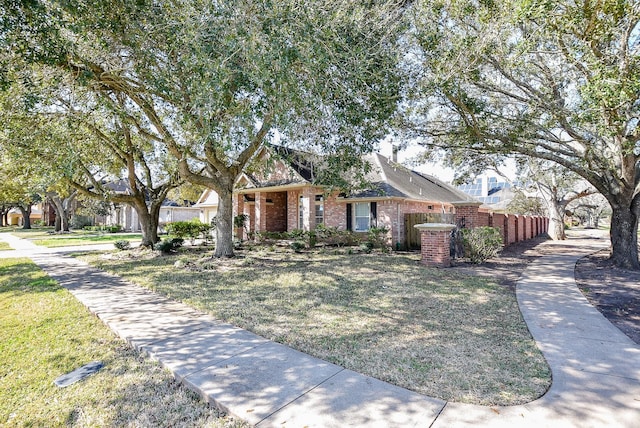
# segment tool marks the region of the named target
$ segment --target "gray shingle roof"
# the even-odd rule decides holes
[[[348,198],[397,197],[410,199],[449,203],[456,202],[477,202],[474,198],[452,186],[443,182],[432,176],[411,170],[379,154],[373,154],[365,157],[372,167],[372,171],[367,175],[367,179],[373,186],[369,189],[352,193]]]

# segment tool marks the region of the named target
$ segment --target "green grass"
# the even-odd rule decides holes
[[[0,241],[0,251],[10,250],[12,249],[9,244],[3,241]]]
[[[48,247],[58,247],[105,243],[109,243],[121,240],[141,240],[141,234],[137,233],[111,233],[88,231],[74,231],[66,233],[56,234],[51,234],[51,229],[38,228],[29,230],[16,230],[11,233],[21,238],[27,239],[37,245]]]
[[[186,302],[219,318],[278,342],[345,367],[433,397],[460,402],[507,405],[528,402],[542,395],[551,383],[550,371],[522,319],[513,291],[485,278],[459,275],[445,269],[429,269],[419,264],[417,255],[397,254],[356,254],[325,252],[298,254],[292,252],[254,251],[241,252],[238,258],[216,260],[200,253],[186,253],[176,256],[159,256],[154,252],[134,251],[86,256],[91,263],[175,299]]]
[[[113,335],[98,319],[93,316],[69,293],[48,277],[27,259],[0,259],[0,426],[25,426],[52,427],[75,426],[82,427],[121,426],[200,426],[219,427],[242,426],[239,422],[220,417],[192,392],[177,384],[169,373],[157,364],[142,356]],[[102,361],[106,366],[96,374],[65,388],[59,388],[52,382],[59,376],[94,360]]]

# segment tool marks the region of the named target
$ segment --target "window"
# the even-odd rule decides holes
[[[304,230],[304,224],[305,210],[304,197],[300,195],[299,199],[298,210],[298,228]]]
[[[370,207],[369,203],[354,203],[354,231],[359,232],[364,231],[368,231],[370,226]]]
[[[347,230],[351,230],[357,232],[367,232],[372,227],[377,227],[377,202],[371,201],[373,202],[359,202],[346,204],[346,225]]]
[[[321,195],[316,195],[315,198],[315,223],[316,225],[323,224],[324,222],[324,203],[323,196]]]

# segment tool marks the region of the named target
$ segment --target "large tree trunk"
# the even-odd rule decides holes
[[[564,220],[564,215],[565,209],[564,205],[560,205],[556,203],[548,203],[549,223],[548,235],[554,240],[562,240],[566,239]]]
[[[23,217],[23,225],[22,229],[31,229],[30,214],[31,216],[31,207],[30,205],[26,208],[25,208],[21,206],[19,208]]]
[[[142,236],[142,241],[140,245],[142,247],[152,248],[154,244],[159,241],[158,234],[159,212],[159,207],[155,207],[156,204],[152,204],[151,210],[146,204],[144,200],[139,202],[134,205],[140,224]]]
[[[620,268],[640,270],[640,263],[638,259],[638,218],[637,209],[634,209],[634,204],[624,205],[612,205],[612,216],[610,234],[612,247],[611,258],[614,264]],[[639,204],[637,200],[635,205]]]
[[[70,229],[69,224],[69,209],[64,205],[68,205],[58,196],[52,196],[48,199],[53,203],[54,209],[56,212],[56,221],[55,230],[58,231],[69,232]],[[60,223],[57,223],[59,219]]]
[[[218,203],[218,210],[216,218],[216,245],[214,255],[216,257],[234,257],[233,236],[233,200],[231,191],[226,191],[224,192],[218,191],[219,202]]]
[[[4,227],[8,226],[8,213],[10,209],[3,206],[0,210],[0,226]]]
[[[158,223],[157,219],[154,221],[153,217],[149,213],[145,211],[145,213],[138,213],[138,215],[141,227],[142,237],[141,247],[147,247],[151,248],[158,241],[158,237],[157,233]]]
[[[563,198],[559,197],[558,193],[558,189],[556,185],[548,185],[538,182],[537,185],[539,191],[546,206],[549,218],[549,222],[548,233],[550,237],[555,240],[564,240],[566,237],[564,226],[564,217],[566,205]]]

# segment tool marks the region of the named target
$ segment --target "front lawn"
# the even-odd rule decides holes
[[[522,319],[513,291],[489,279],[463,275],[444,269],[431,269],[418,264],[419,255],[394,253],[352,254],[345,250],[328,250],[298,254],[291,251],[271,248],[240,251],[237,258],[217,260],[191,249],[175,256],[161,256],[157,252],[137,250],[85,256],[92,264],[173,298],[186,302],[219,318],[273,340],[355,371],[381,379],[427,395],[453,401],[495,405],[525,403],[542,395],[551,383],[550,371]]]
[[[120,240],[124,240],[141,241],[141,234],[137,233],[112,233],[80,230],[63,233],[51,233],[52,229],[37,229],[25,230],[21,229],[11,232],[16,236],[28,240],[37,245],[48,247],[55,247],[74,246],[92,244],[108,243]]]
[[[87,427],[110,426],[185,426],[234,427],[247,426],[231,419],[221,418],[194,393],[177,384],[168,372],[130,348],[81,305],[73,296],[44,274],[29,259],[0,259],[0,425],[4,427],[40,426],[52,427],[75,426]],[[105,365],[98,373],[65,388],[56,387],[53,382],[59,376],[95,360],[102,361]]]
[[[0,241],[0,251],[10,250],[12,249],[10,245],[7,243],[3,241]]]

